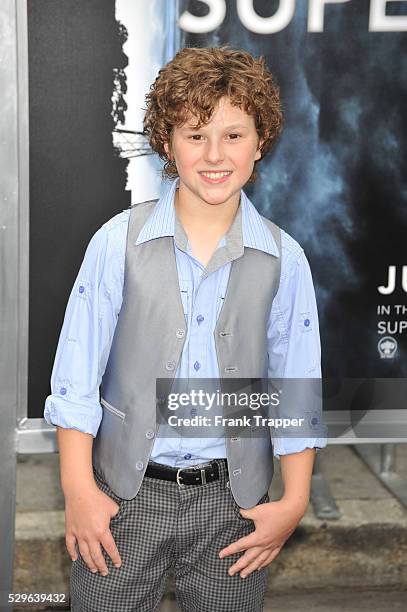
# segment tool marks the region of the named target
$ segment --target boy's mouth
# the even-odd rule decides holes
[[[217,183],[224,182],[232,173],[232,171],[202,171],[198,173],[203,177],[203,179],[207,182],[213,183]]]

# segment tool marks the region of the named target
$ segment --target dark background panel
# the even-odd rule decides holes
[[[391,377],[407,376],[407,332],[392,334],[399,344],[394,359],[382,359],[376,346],[382,337],[377,326],[379,320],[389,321],[393,325],[407,316],[377,316],[377,305],[406,305],[406,295],[400,283],[402,265],[407,265],[406,113],[407,73],[405,69],[407,42],[405,32],[368,32],[370,2],[366,0],[326,5],[324,33],[307,33],[308,2],[297,2],[295,14],[289,25],[279,33],[262,35],[247,31],[238,18],[235,0],[227,1],[227,15],[222,25],[214,32],[199,35],[184,33],[182,43],[187,46],[218,46],[224,43],[264,56],[280,87],[285,118],[285,128],[273,151],[258,165],[259,177],[255,184],[244,189],[261,213],[275,221],[302,245],[311,265],[319,310],[324,376]],[[388,265],[397,265],[397,288],[390,296],[379,295],[376,287],[387,284]],[[257,13],[264,17],[274,14],[280,4],[278,0],[256,0],[253,5]],[[201,17],[207,13],[205,5],[195,0],[181,0],[182,9]],[[387,15],[405,14],[404,2],[387,4]]]
[[[115,19],[115,1],[105,0],[28,0],[30,163],[30,277],[28,417],[42,417],[46,397],[50,392],[49,383],[54,357],[68,297],[90,239],[97,229],[112,216],[130,205],[130,192],[125,191],[127,161],[116,156],[112,143],[112,131],[114,124],[111,99],[114,87],[114,70],[125,67],[128,59],[123,53],[118,23]]]
[[[406,334],[394,334],[400,346],[395,359],[382,360],[377,351],[379,319],[400,320],[406,316],[377,317],[377,305],[405,304],[406,293],[400,288],[401,265],[407,265],[405,236],[407,227],[406,184],[406,117],[403,104],[407,87],[405,33],[368,33],[369,0],[326,6],[324,33],[307,33],[307,2],[298,2],[294,18],[284,30],[272,35],[259,35],[248,31],[238,20],[235,0],[227,2],[227,19],[215,32],[202,35],[182,34],[182,46],[217,46],[225,42],[265,57],[280,86],[285,116],[285,130],[271,153],[260,163],[258,182],[245,190],[261,212],[276,222],[302,244],[312,267],[320,317],[324,375],[329,376],[377,377],[406,376],[407,365]],[[28,0],[30,131],[30,305],[28,407],[30,416],[42,416],[44,401],[49,392],[49,378],[68,296],[91,236],[108,218],[130,205],[130,193],[125,191],[127,161],[115,155],[111,135],[114,124],[112,113],[113,71],[127,66],[113,0]],[[388,265],[398,265],[398,286],[391,296],[378,295],[377,286],[386,283]],[[261,16],[269,16],[279,7],[278,0],[256,0],[253,7]],[[180,5],[198,15],[207,13],[206,5],[195,0],[181,0]],[[389,3],[387,13],[403,14],[402,3]]]

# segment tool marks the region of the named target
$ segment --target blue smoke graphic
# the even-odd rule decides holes
[[[400,278],[402,265],[407,263],[405,240],[407,226],[406,149],[406,117],[403,100],[407,99],[406,38],[404,33],[380,33],[368,31],[369,1],[361,1],[326,6],[324,33],[307,33],[307,2],[298,2],[294,18],[285,29],[273,35],[258,35],[247,30],[239,21],[234,1],[227,2],[227,16],[221,27],[207,35],[183,35],[182,44],[189,46],[217,46],[224,43],[264,56],[281,89],[285,121],[283,133],[272,152],[258,165],[259,179],[245,190],[261,213],[275,221],[302,245],[310,262],[317,295],[325,376],[376,377],[407,376],[406,334],[394,334],[399,347],[394,359],[381,359],[376,345],[382,336],[377,332],[378,320],[399,321],[403,316],[377,316],[377,305],[405,304],[406,296],[399,285],[390,296],[379,295],[376,287],[386,283],[388,266],[397,264]],[[253,6],[260,16],[273,15],[278,7],[278,1],[257,0]],[[201,16],[206,13],[202,2],[182,2],[180,8]],[[403,8],[397,3],[390,3],[387,14],[403,14]]]

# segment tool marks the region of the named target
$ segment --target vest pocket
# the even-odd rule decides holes
[[[191,291],[191,281],[187,280],[181,280],[180,283],[180,292],[183,309],[185,317],[187,317],[190,309]]]
[[[217,302],[217,311],[216,315],[218,320],[223,306],[226,294],[226,288],[222,287],[218,293]]]
[[[122,419],[125,419],[126,414],[113,406],[109,403],[103,398],[101,398],[100,402],[108,411]]]

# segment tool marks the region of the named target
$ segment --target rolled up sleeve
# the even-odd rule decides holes
[[[122,285],[123,267],[122,254],[109,235],[108,228],[104,225],[94,234],[87,247],[83,261],[69,297],[59,338],[51,376],[51,394],[45,400],[44,417],[47,423],[65,428],[75,429],[96,436],[102,417],[102,409],[100,403],[99,388],[106,365],[122,300]]]
[[[288,379],[294,379],[292,386],[302,384],[311,390],[315,381],[309,381],[309,387],[305,379],[321,379],[321,354],[318,315],[311,270],[303,249],[289,236],[282,231],[282,254],[280,286],[273,302],[268,324],[269,379],[287,379],[283,381],[286,387],[291,384]],[[305,437],[276,435],[276,431],[272,429],[273,447],[274,456],[279,459],[281,455],[300,452],[306,448],[315,448],[317,451],[327,445],[326,428],[322,421],[322,400],[311,392],[302,396],[297,393],[300,400],[291,407],[285,415],[292,414],[304,418],[309,431],[314,430],[314,423],[318,423],[315,437],[310,433]],[[293,390],[292,397],[296,396]]]

